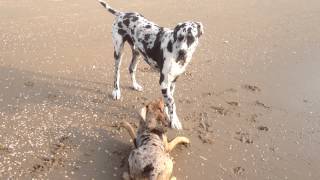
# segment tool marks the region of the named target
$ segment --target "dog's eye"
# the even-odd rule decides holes
[[[188,35],[187,38],[187,43],[189,47],[195,40],[195,39],[192,35]]]
[[[187,38],[188,43],[189,42],[193,42],[194,41],[194,37],[192,35],[188,35]]]
[[[183,36],[179,36],[178,39],[178,41],[181,41],[185,38]]]

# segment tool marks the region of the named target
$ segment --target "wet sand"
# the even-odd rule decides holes
[[[320,70],[320,1],[312,0],[303,2],[298,0],[244,1],[219,0],[155,1],[131,0],[133,1],[109,1],[112,6],[123,11],[137,11],[162,26],[173,27],[176,23],[189,20],[201,21],[205,28],[205,33],[186,73],[178,80],[175,96],[179,116],[185,129],[180,132],[170,130],[169,137],[184,135],[191,138],[191,147],[179,146],[172,154],[175,160],[174,175],[180,179],[320,179],[320,121]],[[121,179],[121,175],[127,169],[126,159],[132,146],[127,133],[117,128],[117,123],[123,120],[137,123],[139,119],[136,111],[146,102],[161,95],[158,85],[159,76],[142,61],[138,66],[137,79],[144,88],[144,92],[132,91],[129,74],[127,69],[131,55],[127,45],[123,60],[121,76],[122,101],[113,101],[111,95],[113,80],[113,52],[111,34],[112,15],[106,12],[96,1],[74,0],[32,0],[17,1],[1,0],[0,6],[0,179]]]

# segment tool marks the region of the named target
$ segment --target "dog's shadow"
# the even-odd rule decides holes
[[[115,138],[112,134],[112,132],[102,128],[97,128],[88,132],[78,128],[68,128],[70,129],[65,129],[62,136],[51,136],[50,142],[52,141],[48,147],[48,151],[49,155],[45,157],[39,156],[33,161],[28,169],[30,173],[25,174],[25,178],[36,178],[41,177],[45,174],[47,174],[49,179],[64,179],[64,177],[69,177],[72,179],[117,179],[121,179],[122,173],[128,169],[128,165],[127,161],[129,153],[133,146],[131,144],[122,142],[119,138]],[[58,135],[53,129],[49,129],[51,135]]]
[[[127,158],[132,146],[129,141],[129,137],[126,132],[119,133],[116,123],[122,120],[133,120],[138,119],[137,108],[132,105],[138,102],[123,103],[114,101],[107,91],[112,88],[110,84],[70,78],[55,76],[7,67],[0,67],[0,86],[1,90],[0,99],[0,111],[9,119],[14,119],[20,115],[20,119],[4,122],[6,136],[12,136],[12,143],[23,140],[28,141],[32,144],[36,144],[37,139],[43,139],[44,142],[50,142],[54,139],[53,144],[55,152],[60,143],[59,137],[63,134],[68,138],[67,145],[70,149],[70,152],[64,151],[68,156],[64,157],[55,157],[62,160],[60,165],[56,160],[46,157],[42,159],[36,158],[37,154],[32,154],[28,155],[27,159],[31,159],[30,166],[22,167],[22,171],[31,172],[23,175],[30,177],[42,177],[46,174],[51,179],[63,179],[66,175],[72,179],[121,179],[122,172],[127,170]],[[52,144],[44,143],[39,149],[52,153]],[[22,123],[26,125],[25,131],[16,131],[13,127],[20,127]],[[39,131],[33,132],[32,129],[41,129],[44,125],[48,132]],[[25,147],[16,148],[17,153],[23,154]],[[27,118],[29,123],[24,123]],[[125,135],[124,139],[120,138]]]

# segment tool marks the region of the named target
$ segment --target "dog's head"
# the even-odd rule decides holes
[[[198,43],[198,39],[201,37],[204,32],[202,23],[200,22],[191,22],[187,21],[189,22],[180,23],[174,28],[173,37],[174,41],[173,46],[173,52],[174,52],[178,53],[176,55],[178,60],[186,60],[186,58],[190,56],[194,51]]]
[[[163,126],[168,126],[168,121],[164,112],[164,103],[161,97],[158,99],[154,100],[149,103],[143,107],[140,111],[140,115],[142,119],[142,124],[145,124],[146,128],[151,129],[153,129],[157,127],[159,123]]]

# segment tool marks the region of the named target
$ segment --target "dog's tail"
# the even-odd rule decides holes
[[[116,16],[120,16],[118,15],[123,14],[121,12],[114,9],[107,4],[109,3],[106,3],[106,2],[102,0],[98,0],[103,7],[107,9],[110,13]]]
[[[121,127],[125,128],[128,132],[130,136],[131,137],[133,142],[135,146],[136,147],[137,147],[136,140],[136,135],[133,128],[128,122],[125,121],[120,123],[120,127]]]

